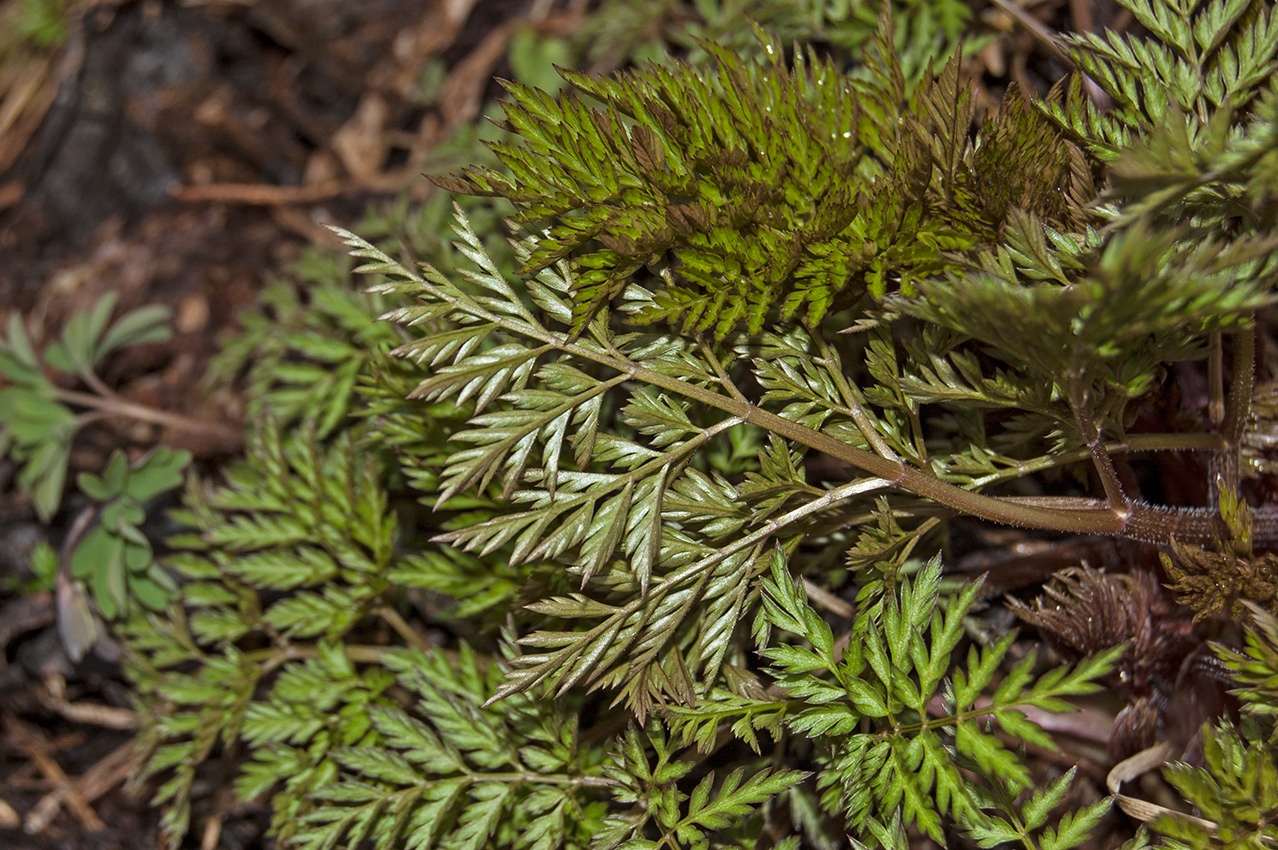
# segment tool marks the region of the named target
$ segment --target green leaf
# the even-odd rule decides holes
[[[693,793],[688,802],[688,812],[676,828],[703,830],[720,829],[729,825],[733,819],[746,815],[755,807],[785,791],[804,779],[808,774],[798,771],[764,771],[757,773],[742,782],[743,770],[739,769],[727,775],[713,796],[711,790],[714,778],[712,774],[707,776]]]
[[[973,825],[966,829],[966,834],[975,841],[980,848],[992,848],[1003,844],[1021,841],[1025,833],[1000,817],[995,816],[990,818],[985,822]]]
[[[10,315],[8,330],[8,335],[6,339],[0,339],[0,344],[21,364],[38,373],[40,366],[23,321],[19,313],[15,312]],[[16,375],[8,375],[13,380],[17,380]]]
[[[78,488],[95,501],[104,502],[116,495],[102,477],[88,472],[81,472],[77,477]]]
[[[1110,810],[1112,806],[1112,798],[1104,798],[1075,811],[1067,812],[1062,815],[1059,825],[1054,832],[1049,826],[1043,833],[1039,843],[1043,850],[1064,850],[1081,845],[1090,835],[1091,831]]]
[[[874,686],[860,680],[853,680],[845,684],[848,697],[862,715],[873,717],[887,717],[891,712],[881,692]]]
[[[128,596],[139,603],[148,610],[161,613],[176,595],[169,588],[161,585],[149,576],[142,576],[131,573],[128,577]]]
[[[175,451],[164,447],[157,447],[128,473],[127,483],[124,488],[124,494],[140,503],[144,503],[160,494],[179,487],[182,483],[184,470],[190,464],[192,457],[191,452],[184,450]]]
[[[102,474],[102,479],[105,490],[113,495],[119,495],[123,490],[126,479],[129,473],[127,458],[123,452],[117,449],[113,451]]]
[[[87,375],[92,373],[97,360],[97,353],[101,338],[119,297],[115,292],[107,292],[92,307],[75,312],[64,327],[62,335],[62,346],[72,370],[81,375]]]
[[[171,312],[166,306],[150,305],[132,311],[122,316],[114,322],[96,347],[95,356],[95,363],[108,354],[126,346],[163,342],[172,338],[173,334],[170,326]]]
[[[48,366],[61,372],[72,373],[76,372],[76,367],[65,346],[57,342],[52,342],[44,349],[43,356],[45,362]]]
[[[18,479],[21,486],[30,490],[37,515],[42,522],[48,523],[57,511],[61,503],[70,452],[69,442],[64,442],[55,438],[38,446],[27,461]]]
[[[1036,790],[1030,799],[1022,808],[1022,817],[1026,828],[1031,830],[1037,829],[1046,823],[1047,817],[1051,810],[1060,804],[1073,781],[1078,768],[1072,768],[1045,788]]]

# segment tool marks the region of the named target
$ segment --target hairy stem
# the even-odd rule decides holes
[[[1130,508],[1129,499],[1124,491],[1109,453],[1105,450],[1103,436],[1081,402],[1072,400],[1071,404],[1076,422],[1085,440],[1096,471],[1106,495],[1106,501],[1112,509],[1124,516],[1128,515]]]
[[[1141,452],[1180,451],[1221,451],[1227,446],[1219,435],[1200,432],[1196,433],[1156,433],[1131,435],[1124,441],[1111,441],[1103,445],[1103,450],[1111,455]],[[972,484],[977,487],[983,487],[1031,474],[1087,460],[1093,454],[1090,446],[1079,449],[1019,462],[1013,467],[974,479]]]
[[[1239,331],[1235,338],[1232,378],[1220,428],[1225,447],[1213,453],[1209,467],[1209,489],[1211,509],[1218,511],[1222,491],[1237,492],[1240,480],[1240,466],[1239,449],[1249,412],[1254,389],[1255,332],[1253,322]]]
[[[1010,525],[1071,533],[1098,534],[1124,537],[1165,544],[1173,538],[1186,543],[1211,543],[1217,535],[1215,517],[1204,509],[1160,507],[1133,501],[1125,512],[1099,501],[1070,500],[1058,507],[1046,502],[1031,504],[974,493],[895,460],[850,445],[834,437],[786,419],[754,404],[637,364],[613,348],[574,341],[533,322],[523,321],[500,315],[467,296],[450,292],[405,270],[400,273],[434,298],[452,304],[456,309],[567,354],[617,370],[634,379],[726,413],[740,420],[849,464],[881,480],[884,486],[896,487],[974,517]],[[1256,512],[1255,541],[1259,546],[1278,541],[1278,510]],[[381,261],[394,262],[367,243],[349,234],[343,234],[360,255]]]

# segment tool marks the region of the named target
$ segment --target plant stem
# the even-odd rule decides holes
[[[450,303],[460,312],[486,320],[510,332],[541,342],[545,346],[613,369],[639,381],[724,412],[742,421],[845,462],[881,480],[883,486],[900,488],[970,516],[1015,526],[1073,533],[1111,535],[1165,545],[1174,538],[1185,543],[1211,544],[1219,534],[1217,515],[1200,508],[1170,508],[1131,501],[1127,510],[1117,510],[1103,502],[1072,499],[1055,506],[1043,500],[1033,504],[982,495],[938,479],[935,475],[850,445],[828,434],[804,426],[745,401],[637,364],[605,342],[597,346],[574,341],[533,322],[518,321],[498,314],[466,296],[449,292],[405,270],[404,276],[439,300]],[[1256,512],[1254,539],[1259,546],[1278,541],[1278,506]],[[361,248],[367,244],[359,240],[351,243]]]
[[[432,649],[417,631],[412,628],[392,606],[386,605],[377,611],[383,620],[412,646],[423,652],[430,653]]]
[[[59,400],[90,409],[103,416],[119,416],[208,437],[222,443],[237,444],[243,440],[240,430],[220,423],[202,421],[171,412],[131,402],[109,391],[105,396],[69,390],[58,389],[57,393]]]
[[[1112,441],[1104,444],[1103,450],[1110,455],[1140,452],[1178,451],[1222,451],[1227,445],[1219,435],[1204,432],[1192,433],[1155,433],[1131,435],[1124,441]],[[1076,450],[1020,462],[1016,466],[974,479],[971,485],[983,488],[992,484],[1086,460],[1092,456],[1092,451],[1088,446]]]
[[[245,657],[248,661],[261,665],[258,675],[264,676],[279,667],[291,661],[320,657],[320,652],[317,646],[306,644],[290,644],[284,648],[274,647],[248,652]],[[341,649],[351,661],[358,664],[382,664],[386,653],[391,647],[376,645],[364,645],[346,644]],[[452,650],[428,647],[422,651],[443,655],[451,660],[456,660],[456,652]]]
[[[1212,508],[1218,510],[1221,490],[1237,491],[1240,477],[1239,458],[1239,448],[1250,409],[1254,388],[1255,333],[1253,320],[1235,335],[1233,373],[1220,430],[1226,447],[1213,453],[1209,467],[1209,488]]]
[[[576,787],[589,787],[600,788],[611,787],[616,784],[614,780],[599,776],[534,773],[526,772],[515,772],[471,773],[468,777],[472,783],[487,782],[542,784]]]
[[[684,382],[632,363],[623,368],[631,377],[727,412],[748,423],[846,462],[884,481],[885,485],[904,489],[970,515],[989,520],[1020,526],[1081,533],[1122,534],[1126,517],[1097,501],[1094,507],[1078,507],[1067,509],[1023,505],[971,492],[940,480],[934,476],[871,452],[856,448],[838,439],[798,424],[751,404],[742,403],[701,387]],[[589,349],[582,350],[571,352],[580,356],[588,356]]]

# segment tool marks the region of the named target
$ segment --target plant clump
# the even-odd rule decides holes
[[[1072,35],[1061,42],[1078,72],[1042,99],[1014,90],[983,120],[957,57],[914,79],[886,4],[856,74],[759,31],[755,57],[703,42],[702,57],[597,77],[566,70],[560,97],[512,82],[493,161],[435,181],[457,192],[452,266],[405,263],[373,233],[340,232],[369,288],[351,293],[343,266],[271,289],[268,319],[251,320],[219,364],[249,387],[257,434],[218,483],[190,481],[162,566],[172,601],[116,607],[143,722],[141,779],[157,782],[169,849],[176,850],[198,813],[197,778],[220,762],[240,800],[270,799],[273,834],[282,847],[637,850],[781,847],[1013,846],[1036,850],[1150,841],[1119,816],[1068,740],[1109,745],[1115,762],[1155,751],[1179,762],[1164,773],[1186,809],[1149,818],[1169,847],[1263,847],[1278,839],[1273,648],[1278,506],[1262,500],[1267,444],[1251,409],[1278,269],[1278,12],[1259,0],[1122,0],[1147,33]],[[1027,538],[1084,535],[1121,541],[1126,564],[1112,575],[1077,562],[1033,576],[1045,597],[1009,606],[1053,651],[1009,627],[996,561],[983,583],[953,570],[976,526]],[[113,466],[80,484],[124,540],[137,523],[129,482],[150,468]],[[40,410],[57,406],[23,337],[12,328],[1,364]],[[1159,458],[1189,454],[1203,481],[1204,504],[1170,499]],[[1242,707],[1236,722],[1221,717],[1187,660],[1220,666]],[[509,254],[493,248],[493,198],[513,206]],[[1174,710],[1183,688],[1201,688],[1203,718]],[[40,449],[18,430],[15,444],[28,464]],[[65,359],[87,379],[96,353]],[[1101,109],[1085,90],[1085,74],[1113,105]],[[186,459],[164,455],[162,482]]]

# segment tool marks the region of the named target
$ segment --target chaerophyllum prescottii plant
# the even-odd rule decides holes
[[[1265,847],[1278,839],[1273,699],[1278,527],[1273,442],[1266,332],[1278,263],[1278,19],[1258,0],[1123,0],[1145,34],[1085,34],[1060,41],[1078,71],[1043,100],[1010,89],[995,115],[979,115],[957,58],[908,86],[886,9],[856,73],[761,33],[758,60],[705,43],[706,65],[648,65],[601,79],[566,70],[560,97],[511,82],[491,162],[435,182],[458,193],[508,201],[514,259],[495,258],[470,215],[490,215],[484,200],[458,199],[455,268],[414,267],[354,233],[341,234],[372,283],[366,296],[342,291],[340,269],[273,298],[280,338],[263,323],[237,350],[257,399],[259,428],[244,461],[215,486],[191,485],[169,566],[182,598],[163,615],[134,616],[123,629],[145,722],[143,777],[156,777],[171,848],[189,828],[194,780],[210,761],[229,766],[241,799],[270,797],[275,838],[283,847],[528,848],[999,847],[1147,846],[1094,774],[1159,748],[1183,810],[1151,819],[1170,847]],[[1027,631],[1016,632],[999,596],[1012,589]],[[1080,756],[1079,739],[1109,754]]]

